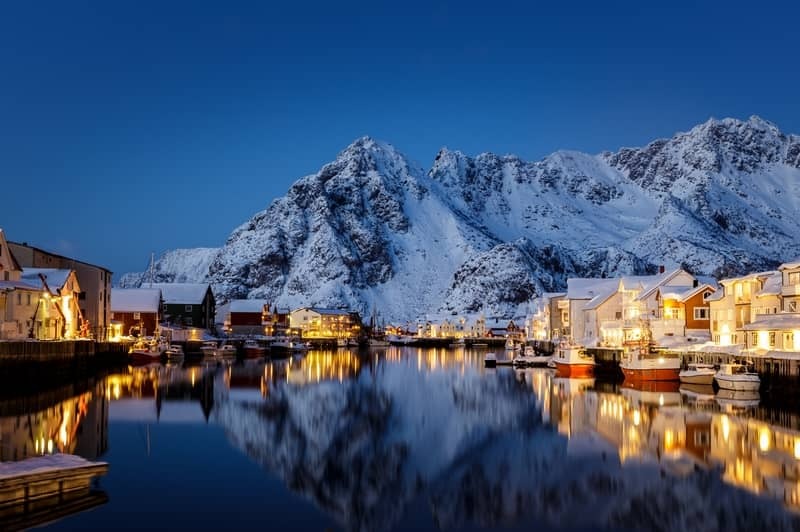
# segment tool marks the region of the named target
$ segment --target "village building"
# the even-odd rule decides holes
[[[694,286],[663,286],[658,288],[655,297],[659,304],[656,314],[650,321],[651,330],[654,338],[662,340],[668,336],[692,338],[696,341],[710,341],[710,305],[708,300],[717,290],[716,286],[706,283],[700,284],[699,280],[695,280]]]
[[[74,271],[81,290],[78,296],[78,304],[81,316],[87,321],[90,333],[96,339],[106,339],[110,331],[110,300],[112,277],[112,272],[106,268],[43,250],[24,243],[8,242],[9,247],[22,268],[50,268]]]
[[[318,338],[322,339],[349,338],[357,337],[360,330],[360,322],[354,320],[354,315],[346,310],[303,307],[292,311],[289,315],[289,327],[291,331],[299,334],[305,338]]]
[[[0,339],[11,340],[34,338],[35,331],[34,326],[40,311],[40,301],[44,295],[40,289],[21,280],[22,269],[12,253],[6,240],[4,232],[0,228],[0,314]]]
[[[267,323],[267,319],[270,314],[270,306],[268,301],[263,299],[236,299],[228,302],[217,309],[217,322],[221,323],[223,331],[228,334],[237,335],[264,335]]]
[[[169,324],[193,327],[203,329],[213,329],[216,306],[214,296],[210,285],[206,283],[143,283],[141,287],[161,290],[162,299],[162,318],[165,323]]]
[[[721,289],[707,299],[711,315],[710,332],[712,341],[720,346],[746,345],[746,331],[745,326],[752,322],[753,318],[769,310],[772,315],[774,309],[780,308],[774,292],[774,279],[777,272],[770,271],[749,274],[744,276],[720,280]]]
[[[778,270],[766,278],[761,288],[757,293],[751,306],[751,322],[742,326],[743,342],[747,350],[761,354],[796,353],[800,352],[800,314],[797,303],[800,292],[800,261],[782,264]]]
[[[140,288],[125,289],[121,288],[113,288],[111,301],[112,315],[112,320],[124,336],[153,336],[161,320],[162,298],[160,289]]]
[[[569,326],[569,304],[566,298],[566,292],[548,292],[533,300],[532,304],[533,310],[527,322],[527,328],[526,335],[528,339],[542,341],[553,341],[565,335]]]
[[[88,337],[90,331],[85,327],[81,335],[83,319],[79,303],[79,296],[81,289],[74,270],[64,269],[38,268],[22,268],[21,281],[34,287],[41,295],[38,303],[33,326],[33,337],[46,340],[69,339],[75,339],[81,336]]]
[[[783,304],[782,307],[784,312],[793,313],[800,312],[800,259],[795,261],[782,264],[779,268],[781,276],[781,295]]]

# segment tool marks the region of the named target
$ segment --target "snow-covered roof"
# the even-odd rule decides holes
[[[613,296],[617,291],[617,284],[612,288],[604,291],[597,295],[589,301],[589,303],[584,306],[582,310],[591,310],[597,308]]]
[[[160,289],[165,304],[202,304],[210,285],[206,283],[143,283],[141,288],[149,288]]]
[[[748,331],[757,330],[789,330],[800,329],[800,313],[781,313],[779,314],[768,314],[758,315],[755,321],[744,326],[743,329]]]
[[[36,286],[26,282],[20,281],[6,281],[0,280],[0,290],[4,289],[7,290],[17,289],[24,290],[31,290],[38,291],[42,290],[41,285]]]
[[[160,289],[140,288],[132,289],[112,288],[111,295],[111,312],[143,312],[158,313],[160,305],[161,293]]]
[[[241,299],[237,300],[233,300],[228,303],[229,307],[229,312],[246,313],[261,313],[266,305],[269,303],[267,299]]]
[[[710,290],[712,294],[716,291],[716,287],[706,284],[701,284],[696,287],[690,286],[668,286],[659,288],[662,299],[667,299],[676,300],[683,303],[697,294],[706,290]],[[710,296],[705,300],[707,301],[712,297]]]
[[[23,268],[21,276],[21,279],[26,282],[42,289],[44,288],[42,284],[40,275],[44,276],[48,287],[53,295],[57,295],[58,291],[65,285],[69,276],[73,271],[69,269],[39,268]]]
[[[643,300],[653,295],[657,289],[681,273],[686,273],[683,269],[679,268],[674,270],[652,276],[642,277],[643,290],[637,297],[638,300]]]
[[[765,278],[770,276],[776,273],[775,271],[767,271],[761,272],[751,273],[743,276],[731,278],[722,279],[718,282],[723,285],[741,281],[753,281],[759,278]]]
[[[565,292],[544,292],[541,297],[544,299],[548,299],[548,300],[556,298],[564,297],[568,294]]]
[[[778,269],[780,270],[800,268],[800,257],[798,257],[798,258],[794,260],[780,265]]]
[[[714,288],[719,288],[719,284],[716,278],[711,276],[697,275],[695,277],[698,281],[699,284],[705,284],[709,285]]]
[[[773,296],[781,295],[782,283],[782,274],[779,272],[774,272],[766,279],[762,288],[755,295],[756,297]]]
[[[334,309],[330,309],[310,307],[303,307],[296,309],[291,312],[296,312],[304,310],[308,310],[317,313],[321,315],[349,315],[349,310]]]
[[[616,289],[620,279],[608,278],[570,278],[566,281],[568,286],[567,293],[567,298],[571,300],[584,299],[590,300],[601,293],[605,293],[611,289]]]

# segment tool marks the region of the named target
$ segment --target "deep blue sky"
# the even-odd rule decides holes
[[[151,254],[175,247],[221,246],[230,231],[284,192],[295,179],[316,171],[356,138],[366,134],[387,141],[427,168],[441,145],[475,154],[484,151],[519,154],[533,160],[562,147],[592,152],[642,145],[713,117],[761,115],[788,132],[800,132],[799,8],[796,2],[660,2],[518,2],[371,2],[333,2],[141,2],[6,2],[0,9],[0,174],[4,197],[0,223],[10,237],[106,265],[118,273],[145,268]]]

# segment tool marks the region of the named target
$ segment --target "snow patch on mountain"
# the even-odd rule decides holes
[[[165,252],[153,265],[153,282],[184,283],[197,283],[207,281],[209,266],[219,252],[220,248],[189,248],[187,249],[178,249]],[[117,284],[122,288],[137,288],[144,282],[149,282],[149,271],[143,272],[127,273],[121,276]]]

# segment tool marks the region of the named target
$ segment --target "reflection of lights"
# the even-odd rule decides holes
[[[794,456],[796,459],[800,459],[800,438],[796,438],[794,444]]]
[[[730,426],[728,418],[726,415],[722,415],[721,418],[721,422],[723,438],[724,441],[727,442],[729,437],[730,431]]]
[[[659,406],[663,406],[664,404],[664,398],[663,394],[660,394],[659,397]]]
[[[633,414],[633,422],[635,426],[639,426],[639,425],[641,421],[641,415],[639,411],[635,410]]]
[[[47,452],[50,454],[54,453],[53,452],[53,441],[52,439],[48,439],[47,444]]]
[[[665,431],[664,440],[664,446],[665,450],[671,450],[674,445],[674,434],[672,430],[668,429]]]
[[[759,447],[762,452],[766,452],[769,450],[771,441],[771,436],[769,428],[763,426],[759,431]]]

